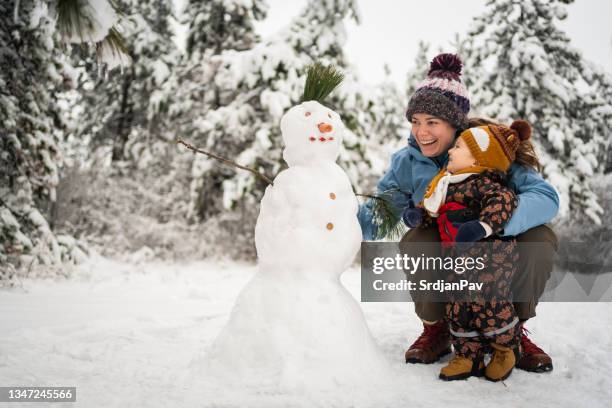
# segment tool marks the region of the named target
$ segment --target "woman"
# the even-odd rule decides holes
[[[449,149],[460,132],[471,126],[477,126],[478,122],[471,124],[467,116],[470,106],[468,94],[460,79],[462,64],[459,58],[452,54],[439,54],[432,62],[427,77],[411,97],[406,114],[407,119],[413,124],[407,146],[392,155],[390,167],[378,184],[379,192],[395,190],[389,197],[396,208],[401,212],[412,202],[420,202],[431,180],[447,163]],[[515,164],[508,170],[508,184],[517,194],[519,203],[512,217],[503,231],[502,236],[516,236],[518,243],[531,242],[546,243],[550,245],[537,245],[537,253],[527,245],[520,246],[520,261],[512,286],[514,294],[520,292],[523,300],[528,293],[530,301],[514,303],[523,332],[525,321],[536,315],[535,308],[552,270],[552,260],[556,245],[556,237],[552,230],[544,225],[558,213],[559,197],[553,187],[541,178],[537,171]],[[406,352],[406,363],[432,363],[451,351],[448,326],[444,319],[444,302],[425,302],[417,296],[414,300],[416,313],[423,322],[424,329],[422,333]],[[529,371],[542,372],[553,370],[552,359],[523,333],[521,341],[522,356],[516,367]],[[360,206],[359,217],[364,240],[378,239],[376,226],[373,222],[372,201]],[[402,239],[402,243],[419,242],[439,242],[440,238],[436,228],[423,229],[411,229]],[[440,256],[435,253],[430,253],[426,256]]]

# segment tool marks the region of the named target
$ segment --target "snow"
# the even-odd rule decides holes
[[[253,265],[229,262],[164,263],[152,262],[134,265],[94,257],[69,280],[24,280],[21,287],[4,291],[0,297],[0,327],[4,328],[0,341],[0,383],[7,385],[60,385],[77,386],[77,406],[168,407],[189,407],[226,406],[218,395],[201,396],[202,378],[187,376],[192,359],[213,342],[226,322],[237,295],[257,270]],[[612,395],[612,303],[542,303],[538,308],[538,317],[528,323],[533,340],[553,357],[555,370],[547,374],[534,374],[516,370],[507,381],[495,384],[477,378],[446,384],[437,379],[438,371],[447,360],[431,365],[404,365],[403,350],[420,334],[421,326],[410,303],[360,303],[375,339],[395,370],[401,386],[393,388],[381,386],[381,391],[370,395],[370,406],[393,406],[426,407],[453,406],[488,407],[493,406],[579,407],[606,407]],[[367,406],[365,402],[352,399],[355,389],[338,389],[326,399],[313,399],[307,395],[301,396],[257,394],[254,390],[234,388],[234,397],[241,402],[232,406],[310,406]],[[360,277],[358,269],[352,268],[343,275],[342,281],[354,298],[359,299]]]
[[[583,156],[579,156],[576,161],[575,166],[577,170],[577,171],[586,176],[593,176],[594,172],[592,167],[588,160]]]
[[[49,230],[49,227],[47,222],[37,209],[32,209],[28,216],[31,222],[38,228],[45,231]]]
[[[162,84],[170,75],[170,69],[164,61],[160,60],[154,60],[152,68],[153,72],[153,76],[157,85]]]
[[[548,139],[552,144],[558,151],[563,152],[564,150],[564,144],[565,136],[564,132],[559,129],[556,127],[551,127],[549,130],[547,135]]]
[[[41,1],[37,1],[34,6],[30,14],[29,28],[34,29],[38,27],[42,19],[48,15],[48,7],[46,3]],[[15,17],[18,16],[17,11],[19,7],[19,3],[17,3],[15,7]],[[15,19],[17,22],[17,17]]]
[[[289,106],[291,102],[289,98],[285,93],[281,92],[277,92],[269,90],[264,90],[260,96],[261,103],[263,107],[267,108],[271,116],[273,121],[275,122],[281,118],[286,108]]]

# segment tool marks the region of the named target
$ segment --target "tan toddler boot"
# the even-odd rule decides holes
[[[514,348],[514,349],[500,345],[496,343],[492,343],[491,346],[493,349],[491,360],[485,370],[485,377],[491,381],[499,381],[504,380],[509,377],[513,369],[520,358],[518,347]]]
[[[467,357],[455,355],[446,366],[441,369],[439,376],[440,379],[447,381],[462,380],[472,376],[481,377],[483,374],[485,369],[483,359],[481,356],[473,360]]]

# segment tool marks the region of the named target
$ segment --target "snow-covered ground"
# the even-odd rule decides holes
[[[77,386],[77,403],[52,404],[58,406],[105,407],[218,407],[226,405],[210,393],[205,399],[197,391],[203,387],[199,379],[187,376],[190,361],[212,342],[226,322],[235,298],[257,268],[253,265],[225,262],[125,264],[99,258],[81,267],[81,272],[68,281],[24,281],[21,288],[0,291],[0,386]],[[446,383],[436,379],[442,363],[430,365],[405,365],[403,361],[404,348],[419,334],[421,327],[410,303],[361,303],[373,335],[396,371],[400,386],[382,387],[380,393],[371,395],[369,405],[380,406],[459,406],[608,407],[612,397],[612,303],[542,303],[538,310],[539,316],[528,323],[534,340],[552,355],[555,367],[551,374],[532,374],[517,370],[503,383],[491,383],[482,379]],[[365,401],[355,401],[353,390],[339,390],[333,399],[324,400],[276,395],[253,396],[244,390],[237,389],[234,396],[240,401],[236,406],[297,406],[302,402],[307,406],[362,406]],[[343,274],[343,282],[354,296],[359,299],[359,270],[352,269]],[[41,407],[39,403],[21,403],[20,407],[30,406]]]

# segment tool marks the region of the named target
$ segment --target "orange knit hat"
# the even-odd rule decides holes
[[[459,137],[465,141],[472,154],[477,161],[478,166],[491,168],[506,172],[515,159],[516,152],[521,142],[527,140],[531,137],[531,126],[527,121],[521,120],[516,120],[509,127],[502,125],[489,125],[470,128],[462,132]]]

